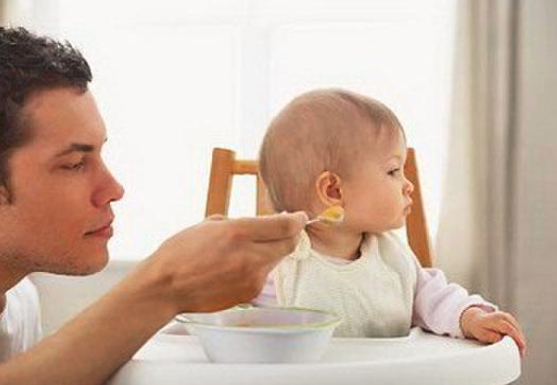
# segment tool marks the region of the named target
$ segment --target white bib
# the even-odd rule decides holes
[[[417,272],[411,256],[403,243],[391,232],[377,235],[366,235],[360,250],[361,254],[360,258],[348,264],[340,265],[332,263],[311,249],[311,241],[304,231],[296,250],[279,264],[275,270],[274,276],[278,305],[283,306],[291,306],[323,310],[336,313],[344,319],[334,332],[336,337],[395,337],[408,335],[411,325]]]

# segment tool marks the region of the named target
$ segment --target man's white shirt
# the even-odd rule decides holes
[[[36,288],[28,278],[25,278],[6,293],[6,305],[4,310],[0,315],[0,362],[5,361],[14,355],[29,349],[41,338],[42,330],[41,326],[40,307],[38,295]]]

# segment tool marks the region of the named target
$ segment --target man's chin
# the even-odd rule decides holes
[[[78,259],[74,261],[66,264],[57,266],[57,268],[51,270],[50,273],[61,275],[78,276],[85,276],[94,274],[99,272],[103,270],[107,265],[109,260],[108,253],[104,253],[100,255],[91,256],[88,258]]]
[[[109,260],[108,256],[108,252],[104,255],[94,260],[92,260],[90,264],[83,266],[82,274],[79,275],[89,275],[97,273],[103,270],[107,265]]]

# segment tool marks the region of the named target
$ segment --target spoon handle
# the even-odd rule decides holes
[[[317,218],[312,219],[306,222],[306,226],[311,224],[314,223],[319,222],[323,220],[321,217],[317,217]]]

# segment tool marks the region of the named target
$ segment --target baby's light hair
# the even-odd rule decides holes
[[[364,155],[372,155],[376,148],[379,136],[384,132],[393,134],[400,132],[404,135],[402,127],[398,119],[390,109],[380,102],[371,98],[341,89],[319,89],[301,95],[292,100],[272,121],[264,137],[259,154],[260,174],[267,187],[271,203],[277,212],[287,211],[308,210],[313,194],[315,181],[322,172],[329,171],[347,179],[351,177],[356,164],[360,163]]]

